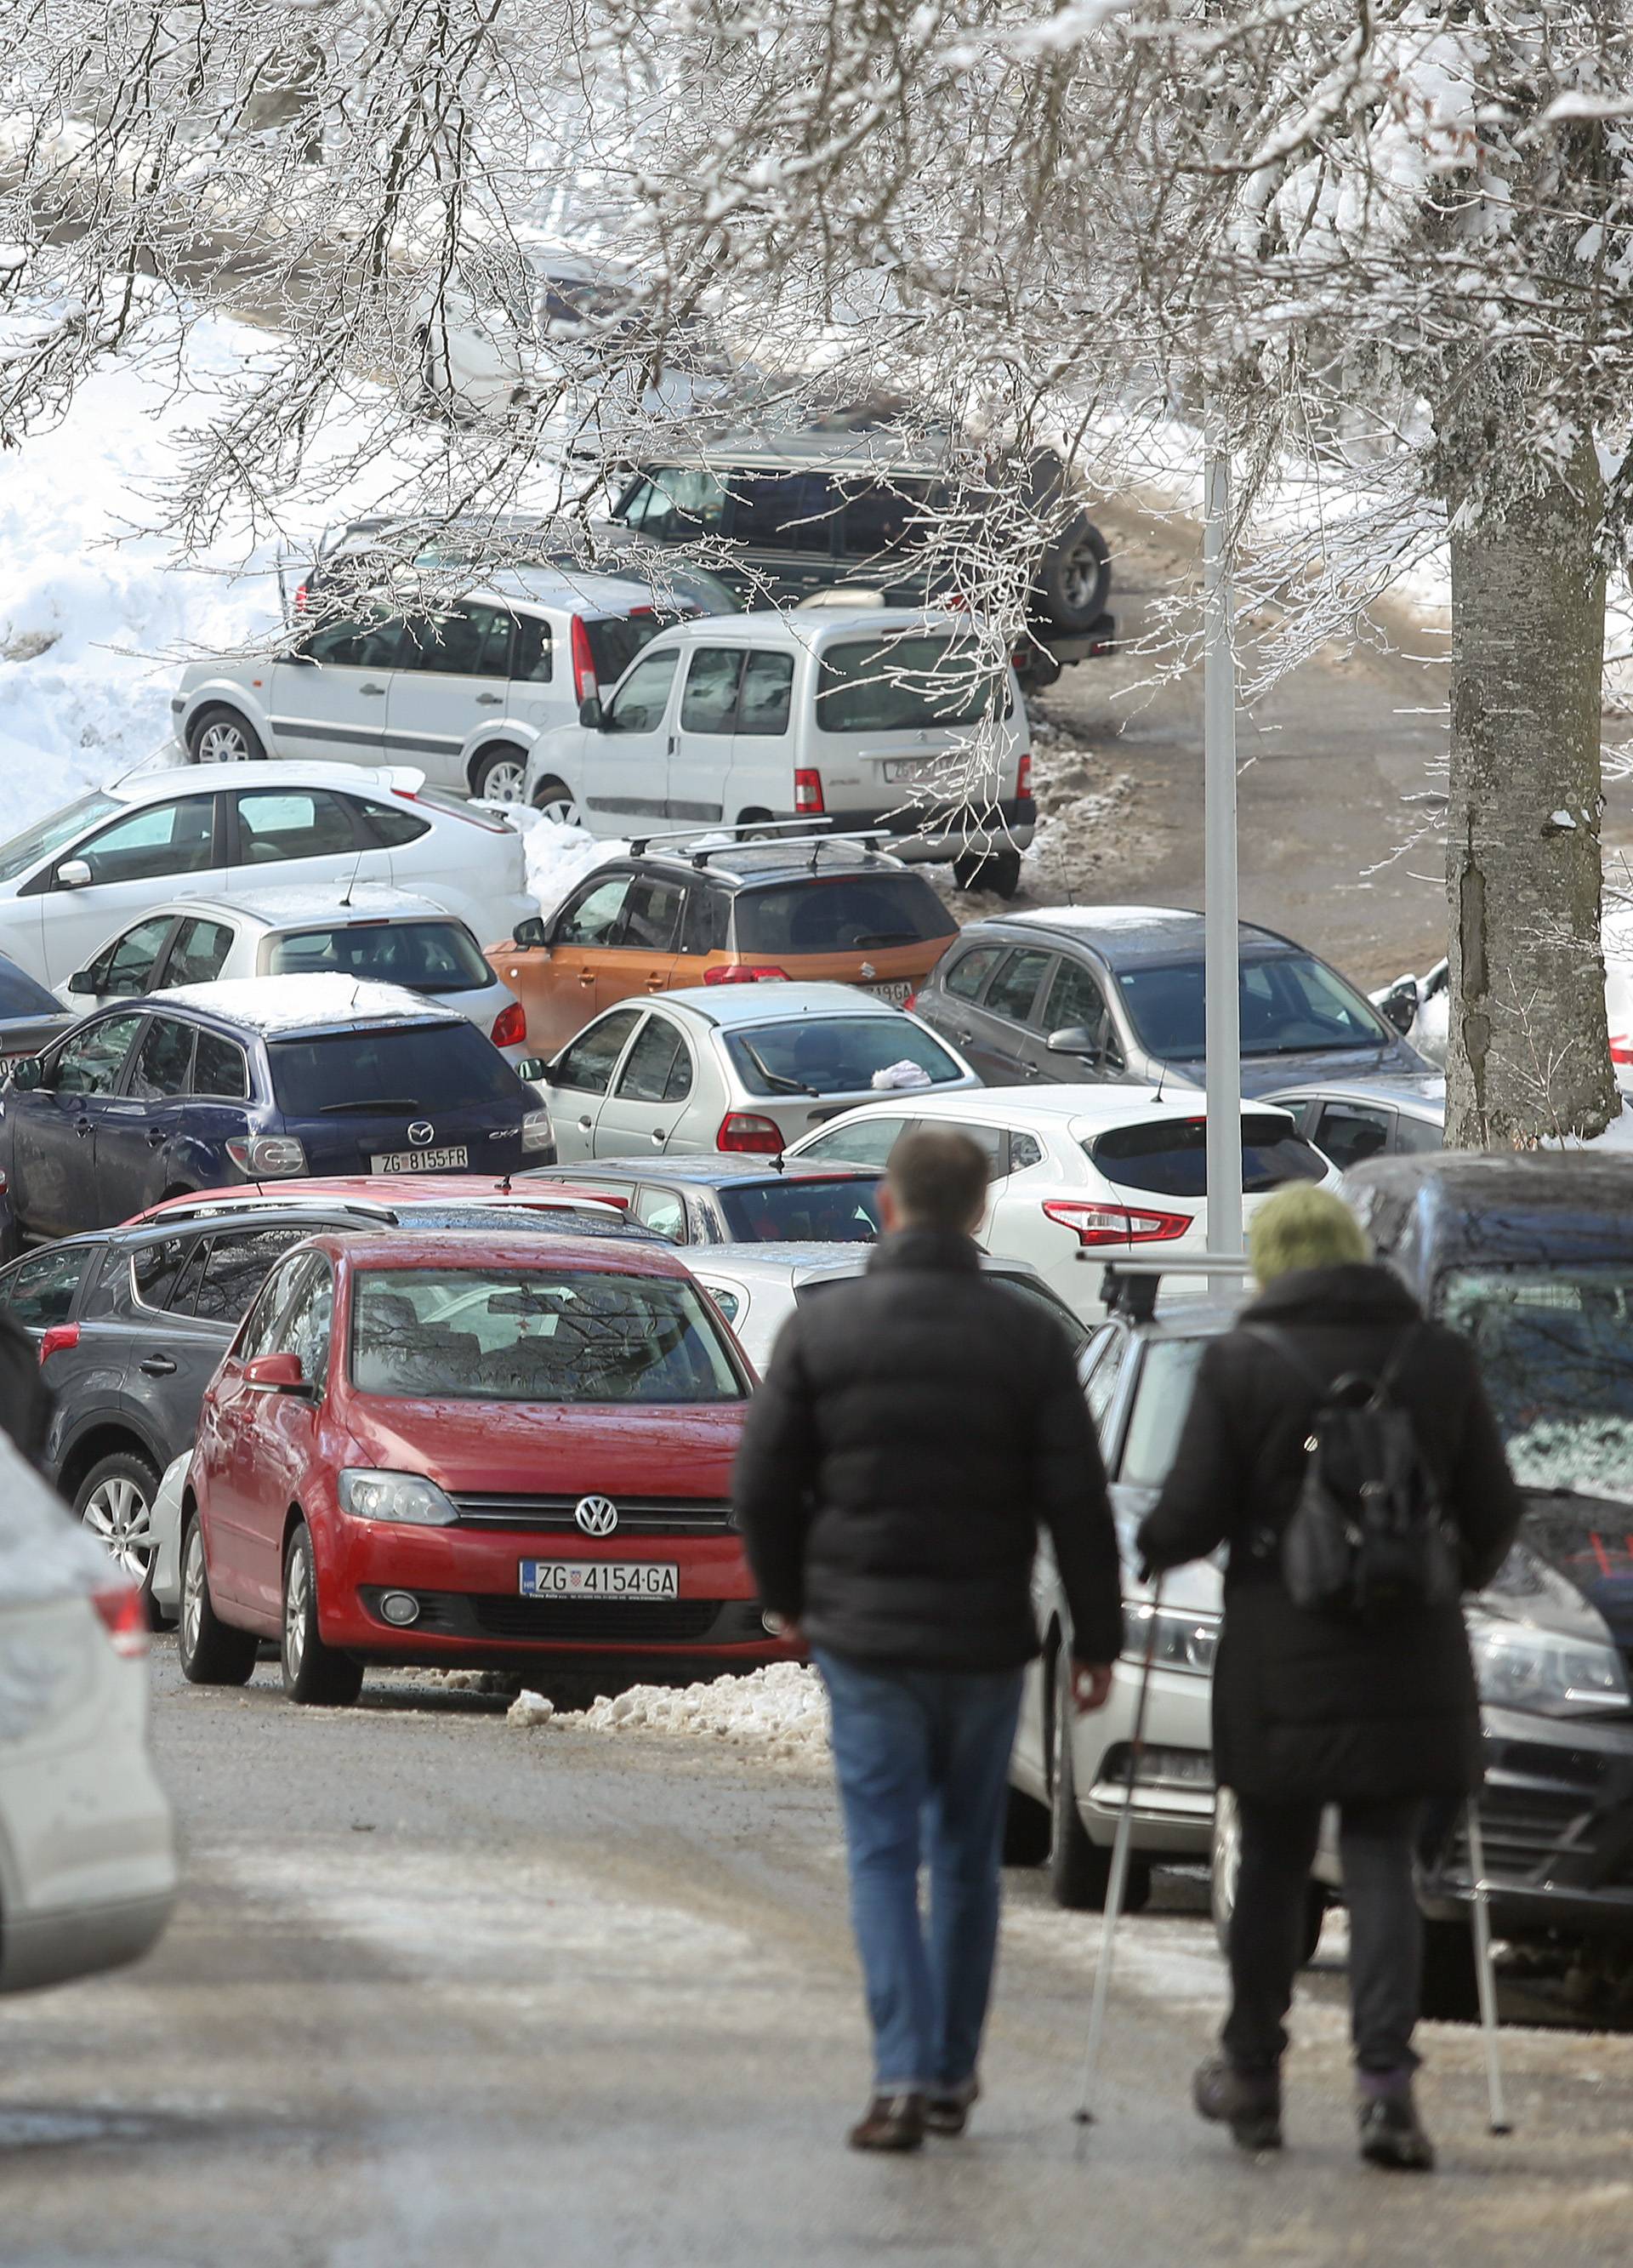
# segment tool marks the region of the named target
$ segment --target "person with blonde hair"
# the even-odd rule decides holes
[[[1413,2096],[1423,1931],[1413,1884],[1414,1847],[1427,1800],[1464,1801],[1482,1777],[1477,1694],[1458,1594],[1491,1580],[1517,1532],[1521,1507],[1471,1350],[1451,1330],[1426,1320],[1403,1283],[1373,1259],[1361,1223],[1334,1192],[1305,1183],[1277,1192],[1253,1218],[1249,1252],[1258,1292],[1232,1329],[1207,1344],[1167,1482],[1137,1538],[1148,1569],[1158,1572],[1226,1547],[1224,1619],[1212,1695],[1216,1778],[1237,1800],[1242,1857],[1229,1936],[1232,1999],[1218,2050],[1195,2075],[1195,2107],[1248,2150],[1280,2146],[1284,2026],[1301,1950],[1309,1877],[1325,1807],[1336,1804],[1350,1939],[1350,1981],[1361,2155],[1385,2168],[1428,2171],[1435,2158]],[[1290,1527],[1307,1518],[1313,1468],[1330,1504],[1345,1501],[1344,1444],[1357,1470],[1370,1440],[1361,1426],[1394,1427],[1395,1470],[1423,1512],[1424,1551],[1443,1555],[1442,1580],[1315,1605],[1286,1543]]]

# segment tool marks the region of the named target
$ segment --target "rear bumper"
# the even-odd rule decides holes
[[[35,1989],[121,1966],[145,1955],[163,1934],[175,1903],[173,1889],[111,1903],[9,1917],[0,1927],[0,1993]]]
[[[1033,799],[1008,798],[992,804],[914,807],[906,804],[873,811],[835,810],[829,814],[836,831],[880,829],[891,836],[891,848],[897,857],[914,862],[946,862],[959,857],[1030,846],[1035,831],[1036,808]]]

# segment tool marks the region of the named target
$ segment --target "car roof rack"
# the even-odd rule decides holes
[[[1170,1276],[1226,1279],[1227,1283],[1243,1284],[1252,1276],[1251,1263],[1245,1256],[1198,1255],[1164,1260],[1115,1260],[1105,1262],[1100,1294],[1108,1314],[1119,1314],[1136,1322],[1151,1320],[1162,1279]],[[1085,1248],[1077,1257],[1093,1262],[1099,1256]]]
[[[842,831],[811,832],[820,821],[797,819],[781,821],[748,821],[734,827],[705,827],[630,839],[629,856],[640,857],[651,846],[669,848],[675,856],[687,858],[695,869],[705,868],[713,856],[754,844],[757,841],[769,838],[768,849],[813,850],[813,865],[823,846],[844,843],[873,848],[891,839],[891,830],[884,827]],[[805,833],[787,834],[788,828],[801,828]]]

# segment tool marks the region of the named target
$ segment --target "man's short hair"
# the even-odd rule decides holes
[[[922,1128],[903,1136],[890,1152],[886,1171],[899,1212],[906,1225],[967,1233],[985,1205],[989,1174],[988,1157],[969,1136],[950,1129]]]

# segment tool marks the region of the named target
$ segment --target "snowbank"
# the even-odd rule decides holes
[[[526,1690],[508,1713],[508,1720],[524,1728],[548,1723],[607,1733],[641,1732],[713,1738],[778,1759],[822,1756],[828,1744],[827,1701],[816,1671],[800,1665],[783,1662],[741,1675],[728,1675],[682,1689],[636,1685],[614,1697],[600,1697],[587,1710],[558,1715],[545,1697]]]
[[[548,918],[583,875],[607,860],[627,853],[629,846],[627,840],[599,838],[580,828],[560,826],[524,805],[506,806],[506,814],[524,833],[527,892],[537,899],[542,914]]]

